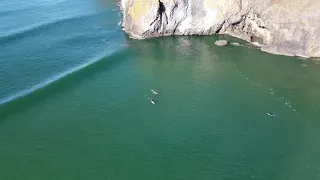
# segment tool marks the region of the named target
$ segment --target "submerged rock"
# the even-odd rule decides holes
[[[236,46],[241,46],[240,43],[236,42],[232,42],[231,45]]]
[[[215,45],[220,46],[224,46],[228,45],[228,41],[224,40],[217,40],[215,43]]]
[[[249,42],[258,42],[261,46],[261,50],[272,53],[285,55],[311,57],[320,57],[320,26],[320,0],[253,0],[121,0],[121,7],[123,14],[123,28],[132,38],[144,38],[173,35],[203,35],[228,34],[245,40]]]

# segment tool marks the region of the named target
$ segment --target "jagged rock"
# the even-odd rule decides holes
[[[203,35],[228,34],[245,40],[249,42],[255,42],[261,44],[261,50],[272,53],[295,56],[314,57],[320,57],[320,26],[320,0],[219,0],[121,0],[121,7],[123,14],[123,28],[132,38],[143,38],[174,35]]]
[[[215,45],[220,46],[224,46],[228,45],[228,41],[224,40],[217,40],[215,43]]]

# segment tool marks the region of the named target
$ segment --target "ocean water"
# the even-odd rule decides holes
[[[320,61],[315,59],[307,60],[301,58],[278,56],[264,53],[247,43],[228,36],[219,36],[167,37],[143,40],[132,40],[121,31],[121,15],[116,0],[3,0],[0,4],[0,180],[7,180],[89,180],[136,180],[153,179],[157,180],[268,179],[320,179],[320,70]],[[213,43],[217,38],[240,42],[243,46],[216,47]],[[276,114],[275,118],[268,116],[267,112]],[[150,103],[149,98],[155,99],[156,105]],[[152,94],[151,89],[157,90],[159,95]]]

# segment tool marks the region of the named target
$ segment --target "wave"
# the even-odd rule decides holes
[[[0,11],[0,16],[9,15],[7,14],[16,13],[21,13],[21,11],[27,11],[33,8],[34,7],[24,7],[22,8],[13,9],[2,11]]]
[[[48,79],[41,83],[34,86],[30,88],[19,92],[15,94],[4,99],[0,100],[0,117],[4,117],[9,114],[15,111],[22,105],[19,109],[32,106],[30,104],[36,103],[44,98],[44,97],[49,96],[50,92],[55,93],[58,91],[71,86],[73,82],[76,83],[95,73],[102,69],[100,68],[105,68],[119,62],[118,59],[126,59],[128,51],[125,49],[120,49],[116,51],[109,53],[104,53],[96,57],[90,61],[86,63],[80,65]],[[117,61],[111,62],[112,59]],[[108,59],[108,61],[105,60]]]
[[[6,9],[2,11],[0,11],[0,16],[3,15],[5,15],[13,13],[20,13],[24,11],[33,10],[38,8],[47,7],[45,6],[50,6],[61,3],[65,2],[67,0],[57,0],[55,1],[49,1],[42,3],[37,3],[26,5],[25,5],[21,7],[10,9]]]
[[[53,26],[55,26],[60,27],[58,26],[62,24],[71,21],[81,20],[99,15],[101,14],[99,13],[95,13],[93,14],[89,14],[80,16],[76,16],[67,18],[59,19],[34,25],[19,29],[15,31],[10,32],[4,35],[0,36],[0,41],[9,41],[21,38],[27,35],[30,35],[30,33],[49,28]]]

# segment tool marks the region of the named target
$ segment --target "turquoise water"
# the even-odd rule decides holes
[[[246,43],[230,37],[168,37],[144,40],[131,40],[123,33],[119,24],[121,17],[116,1],[72,0],[27,0],[4,0],[0,6],[0,172],[0,180],[64,180],[77,179],[81,180],[174,179],[202,179],[320,179],[320,142],[318,138],[320,134],[320,66],[319,61],[272,55],[263,53]],[[241,47],[217,47],[212,44],[217,39],[227,39],[245,44]],[[152,95],[151,88],[158,90],[160,95]],[[268,117],[267,112],[277,113],[277,117]],[[148,98],[154,98],[156,105],[151,104]]]

